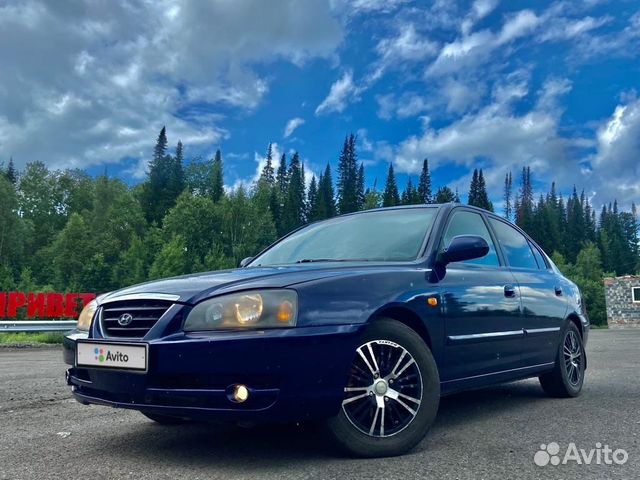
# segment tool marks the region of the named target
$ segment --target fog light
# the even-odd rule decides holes
[[[247,387],[246,386],[241,384],[238,384],[234,386],[232,396],[235,402],[242,403],[244,402],[248,399],[249,395],[249,391]]]

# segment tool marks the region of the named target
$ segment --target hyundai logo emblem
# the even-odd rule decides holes
[[[118,324],[123,327],[130,325],[133,320],[133,316],[129,313],[123,313],[118,319]]]

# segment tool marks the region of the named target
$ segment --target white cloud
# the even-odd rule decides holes
[[[433,170],[447,164],[456,163],[470,167],[480,165],[487,167],[487,185],[498,196],[504,175],[509,170],[516,172],[524,165],[529,165],[539,175],[547,174],[552,167],[559,168],[567,162],[567,140],[559,134],[559,110],[546,111],[537,105],[528,112],[516,113],[512,103],[528,95],[525,73],[521,72],[507,79],[503,84],[494,88],[491,102],[475,113],[466,115],[444,127],[436,128],[426,123],[422,134],[410,136],[398,146],[394,162],[398,170],[414,174],[419,173],[424,157],[429,158]],[[546,96],[548,103],[551,95],[540,92],[539,98]],[[567,90],[555,88],[557,95]]]
[[[473,3],[471,11],[467,15],[461,24],[460,29],[463,35],[467,35],[471,30],[474,24],[485,17],[494,10],[498,3],[498,0],[477,0]]]
[[[591,186],[597,193],[595,198],[601,202],[611,201],[613,197],[623,204],[629,205],[633,201],[638,202],[640,198],[640,162],[638,161],[640,149],[640,100],[634,98],[623,104],[617,105],[611,116],[602,123],[596,133],[597,146],[596,152],[591,159],[592,172],[590,172]]]
[[[400,119],[414,117],[426,111],[429,107],[427,100],[422,96],[414,92],[406,92],[397,97],[393,94],[377,95],[376,99],[378,103],[378,116],[383,119],[388,120],[392,119],[394,116]]]
[[[153,2],[129,2],[119,1],[64,4],[35,0],[20,2],[0,3],[0,37],[7,40],[0,43],[0,63],[4,65],[0,87],[0,150],[4,156],[13,156],[19,167],[28,161],[42,160],[54,167],[78,167],[119,162],[126,158],[149,158],[155,136],[165,124],[172,144],[179,139],[194,149],[210,147],[228,136],[215,109],[222,103],[240,109],[254,109],[268,92],[270,80],[256,73],[253,65],[282,60],[301,65],[310,58],[331,58],[342,39],[342,25],[324,0],[310,0],[302,7],[294,0],[272,3],[259,0],[236,0],[232,2],[179,2],[172,0]],[[202,104],[208,105],[207,113],[202,113]]]
[[[333,83],[327,96],[318,106],[315,111],[316,116],[326,113],[336,112],[341,113],[346,107],[348,103],[349,97],[357,98],[360,91],[358,87],[354,84],[352,71],[348,69],[342,76],[342,77]]]
[[[290,136],[297,128],[305,123],[304,119],[299,117],[295,117],[295,118],[290,119],[287,123],[284,130],[284,138],[286,138]]]
[[[547,41],[566,40],[574,38],[596,29],[610,22],[611,18],[606,16],[598,18],[586,17],[577,19],[561,18],[552,19],[549,24],[541,34],[538,41]]]
[[[540,18],[532,10],[521,10],[507,18],[499,32],[495,33],[487,29],[467,34],[443,46],[436,60],[427,69],[428,76],[435,76],[444,75],[475,67],[488,61],[491,57],[491,53],[500,47],[532,32],[540,23]]]
[[[378,12],[381,13],[389,13],[396,9],[403,4],[408,3],[409,0],[329,0],[333,9],[341,13],[346,13],[349,15],[354,15],[364,13]]]
[[[399,31],[397,36],[383,39],[377,43],[376,50],[379,56],[372,73],[368,76],[368,82],[372,82],[378,80],[385,72],[389,68],[395,65],[402,65],[406,66],[407,62],[418,62],[435,55],[438,50],[438,43],[418,34],[413,24],[401,24],[398,29]]]

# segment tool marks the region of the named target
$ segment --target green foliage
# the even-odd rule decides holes
[[[189,273],[187,252],[187,248],[184,240],[182,236],[178,235],[170,239],[159,252],[152,265],[149,272],[149,278],[154,279],[176,276]]]
[[[0,333],[0,344],[9,345],[21,345],[44,344],[60,344],[63,342],[64,334],[55,332],[27,333],[29,332],[20,332],[16,333]]]

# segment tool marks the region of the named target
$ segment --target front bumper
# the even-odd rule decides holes
[[[64,361],[72,367],[67,370],[67,383],[71,386],[74,397],[81,403],[104,405],[188,418],[217,421],[295,421],[332,416],[337,413],[344,395],[344,386],[357,344],[361,325],[341,325],[244,332],[212,332],[205,334],[175,334],[166,338],[148,341],[148,371],[144,373],[107,369],[75,367],[77,339],[87,339],[87,334],[73,331],[64,338]],[[251,394],[246,402],[236,403],[231,400],[231,391],[234,384],[245,384]],[[112,339],[94,339],[111,343]],[[133,341],[117,343],[141,343]]]

